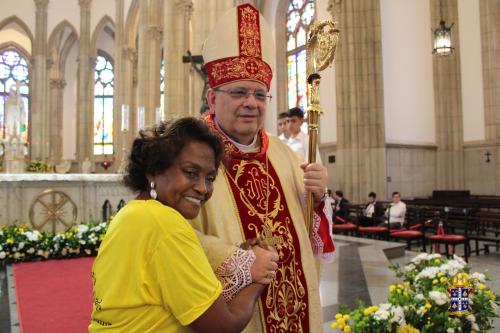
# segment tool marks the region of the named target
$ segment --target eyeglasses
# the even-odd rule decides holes
[[[226,90],[217,88],[212,90],[219,92],[223,92],[229,94],[233,99],[237,99],[240,100],[244,98],[249,98],[250,95],[253,95],[257,101],[264,102],[270,101],[273,97],[264,90],[257,90],[251,91],[246,89],[240,88],[234,89],[230,89]]]

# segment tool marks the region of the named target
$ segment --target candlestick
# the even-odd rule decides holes
[[[129,105],[122,104],[122,112],[121,127],[121,131],[126,132],[129,130]]]

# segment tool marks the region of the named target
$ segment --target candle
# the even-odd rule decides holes
[[[163,109],[160,107],[156,107],[155,112],[155,122],[158,126],[163,120],[164,122],[164,116]]]
[[[129,105],[122,104],[122,108],[121,129],[122,132],[127,132],[129,129]]]
[[[143,106],[139,106],[137,110],[137,126],[138,130],[143,130],[145,126],[145,110]]]

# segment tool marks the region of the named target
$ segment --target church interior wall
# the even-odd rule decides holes
[[[59,0],[52,0],[48,2],[47,29],[49,37],[51,33],[63,19],[73,26],[79,34],[80,23],[80,19],[79,15],[80,11],[80,8],[77,1]],[[64,13],[63,17],[61,17],[61,13]],[[110,1],[101,1],[103,3]],[[35,10],[33,7],[33,14]],[[24,15],[23,18],[24,21]]]
[[[386,152],[387,178],[387,199],[392,193],[396,191],[400,192],[402,197],[406,198],[425,197],[429,196],[435,188],[436,180],[436,145],[413,145],[387,144]]]
[[[431,28],[430,9],[428,1],[401,1],[381,0],[382,51],[383,59],[384,100],[386,142],[400,143],[405,142],[419,144],[430,144],[435,143],[433,76],[431,45]]]
[[[479,5],[479,1],[458,0],[458,8],[459,22],[458,27],[460,31],[460,44],[468,46],[460,48],[461,70],[462,102],[464,142],[480,140],[485,140],[485,130],[483,82],[483,77],[481,51],[481,39]]]
[[[389,194],[394,190],[402,192],[403,198],[430,195],[437,186],[436,155],[439,149],[436,137],[449,134],[436,126],[436,95],[440,91],[433,88],[437,67],[433,67],[431,31],[438,24],[430,18],[435,1],[400,1],[380,0],[380,6],[382,70],[370,63],[370,58],[353,61],[353,75],[341,79],[356,80],[356,69],[364,66],[383,73],[383,81],[375,83],[383,90],[383,116],[380,131],[385,131],[386,190]],[[475,194],[500,194],[499,142],[485,138],[485,108],[497,100],[488,101],[484,83],[487,78],[483,68],[485,41],[481,28],[480,3],[466,0],[445,0],[445,4],[456,4],[459,16],[453,29],[459,39],[457,51],[460,62],[461,86],[459,98],[462,102],[463,116],[464,186]],[[114,27],[116,1],[92,1],[90,22],[91,44],[89,57],[94,57],[99,48],[116,59],[116,50],[122,50],[122,66],[114,65],[120,72],[122,92],[115,110],[125,104],[130,105],[130,127],[135,128],[138,97],[145,90],[138,87],[138,54],[139,0],[123,0],[123,28]],[[174,75],[167,75],[167,88],[186,80],[178,76],[185,75],[188,64],[179,65],[178,55],[186,50],[171,50],[185,44],[187,34],[192,55],[201,54],[203,42],[219,16],[235,4],[234,0],[188,0],[172,3],[168,10],[164,8],[155,36],[144,34],[152,43],[158,37],[166,58],[176,56],[169,66],[185,66]],[[265,18],[272,28],[276,47],[273,61],[274,75],[270,91],[273,96],[265,120],[265,129],[276,134],[276,115],[288,108],[286,97],[286,46],[284,34],[285,10],[289,0],[270,0],[259,2]],[[329,188],[338,188],[342,177],[337,154],[338,116],[336,91],[340,81],[335,66],[322,72],[321,103],[324,110],[320,131],[320,153],[330,175]],[[61,74],[65,85],[62,90],[61,112],[63,120],[61,154],[61,159],[77,159],[77,140],[78,42],[76,35],[74,42],[65,53]],[[6,1],[0,1],[0,45],[16,42],[30,58],[31,40],[35,34],[35,2],[31,0],[18,0],[13,7]],[[72,30],[78,36],[80,27],[80,8],[78,1],[50,0],[48,4],[47,33],[49,39],[63,22],[69,28],[60,36],[67,39]],[[191,69],[189,89],[181,89],[178,99],[184,101],[181,113],[197,115],[200,107],[203,88],[202,78]],[[342,2],[330,0],[315,0],[318,20],[332,18],[332,5]],[[191,3],[193,7],[190,26],[185,24],[186,9]],[[121,32],[122,44],[115,46],[113,35]],[[53,68],[48,66],[48,80],[57,78]],[[178,35],[170,46],[165,44],[173,33]],[[486,152],[491,152],[490,163],[484,162]],[[75,161],[73,171],[79,171],[79,161]],[[46,60],[52,60],[49,46]],[[176,15],[169,22],[170,12]],[[127,138],[131,142],[134,132]],[[151,54],[151,63],[156,61]]]
[[[16,0],[15,5],[10,1],[0,1],[0,22],[7,18],[11,16],[15,16],[21,19],[23,23],[27,26],[30,31],[34,33],[35,29],[35,5],[34,1],[30,0]]]

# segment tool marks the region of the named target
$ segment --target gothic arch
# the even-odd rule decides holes
[[[73,46],[78,39],[78,35],[77,31],[71,23],[67,20],[63,20],[54,28],[49,38],[48,43],[49,56],[51,57],[53,61],[57,61],[57,64],[61,70],[64,70],[66,60],[69,52]],[[62,35],[66,31],[70,31],[66,36]],[[65,40],[61,40],[62,37]]]
[[[111,26],[114,32],[115,28],[115,25],[113,21],[108,15],[104,15],[99,22],[96,27],[92,35],[91,44],[91,55],[94,57],[98,56],[97,55],[97,41],[101,32],[105,31],[105,27]]]
[[[12,16],[6,18],[2,21],[0,23],[0,30],[4,29],[7,25],[12,24],[12,23],[18,25],[24,32],[28,37],[30,39],[31,45],[32,47],[34,38],[32,33],[31,31],[24,21],[23,21],[18,17],[16,15],[12,15]]]
[[[132,0],[130,7],[128,11],[126,20],[125,25],[125,38],[124,43],[129,47],[137,48],[136,42],[137,34],[137,29],[139,14],[139,0]]]

